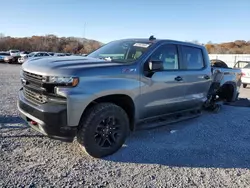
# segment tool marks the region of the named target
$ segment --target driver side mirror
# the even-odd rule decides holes
[[[151,60],[148,62],[149,70],[153,72],[157,71],[161,71],[164,70],[163,63],[163,61],[157,60]]]

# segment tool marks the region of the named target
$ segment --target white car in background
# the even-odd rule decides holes
[[[234,66],[234,68],[238,68],[241,69],[241,75],[242,73],[241,80],[242,84],[243,88],[244,88],[248,87],[246,86],[250,84],[250,61],[238,61]]]
[[[47,52],[43,52],[37,51],[39,52],[34,52],[27,54],[29,55],[23,56],[21,57],[20,62],[20,63],[24,63],[27,59],[38,57],[51,57],[51,55]]]
[[[10,55],[13,57],[19,56],[20,55],[20,51],[18,50],[9,50]]]

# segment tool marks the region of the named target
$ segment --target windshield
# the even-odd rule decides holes
[[[12,50],[9,52],[14,53],[18,53],[20,52],[16,50]]]
[[[29,54],[28,57],[33,57],[36,53],[33,52]]]
[[[132,62],[138,59],[143,54],[144,54],[151,44],[150,42],[140,42],[132,41],[125,40],[127,41],[117,41],[111,42],[105,45],[93,52],[88,55],[87,57],[98,58],[104,59],[112,61],[127,63]]]
[[[4,53],[0,52],[1,57],[2,56],[7,56],[11,54],[7,53],[3,52]]]
[[[249,68],[250,61],[238,61],[234,66],[234,68]]]
[[[250,68],[250,61],[246,66],[242,67],[245,68]]]

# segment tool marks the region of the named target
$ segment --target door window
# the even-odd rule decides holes
[[[182,56],[185,63],[187,67],[187,69],[192,70],[198,70],[204,68],[205,64],[204,62],[202,50],[198,48],[187,46],[182,46]]]
[[[164,70],[174,70],[179,69],[179,65],[177,48],[176,45],[168,44],[160,46],[153,54],[152,53],[151,60],[156,60],[161,61],[163,62]]]

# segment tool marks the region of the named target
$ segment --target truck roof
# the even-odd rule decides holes
[[[151,41],[147,38],[128,38],[124,39],[120,39],[116,41],[129,41],[144,42],[146,43],[147,42],[161,43],[168,42],[174,43],[182,45],[186,45],[195,46],[200,48],[204,46],[202,45],[196,44],[191,42],[187,42],[175,40],[169,39],[156,39],[152,41]]]

